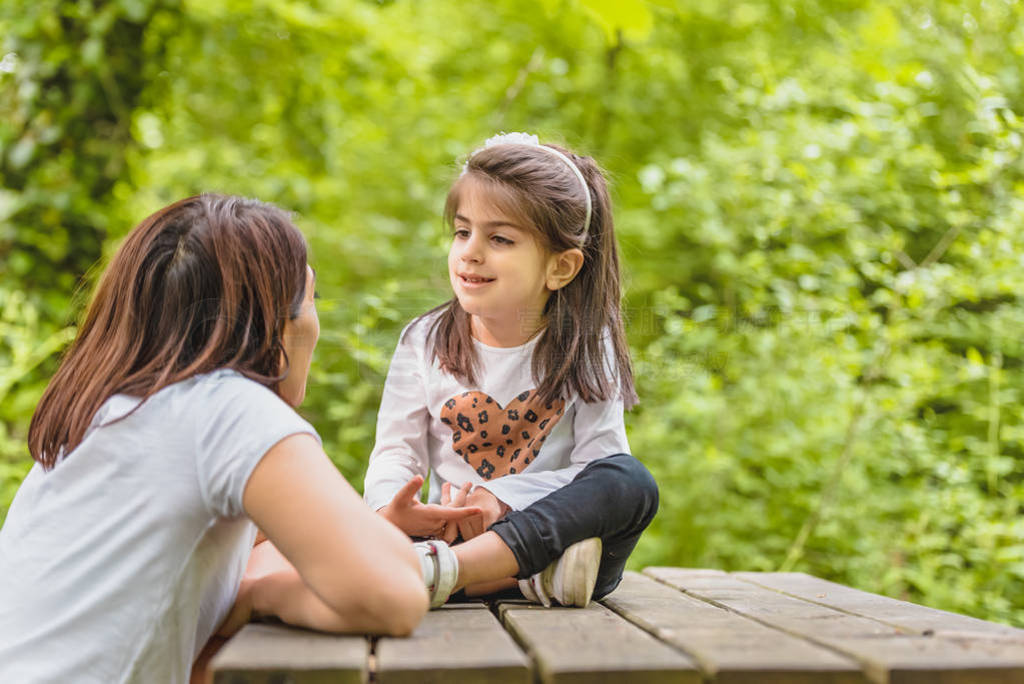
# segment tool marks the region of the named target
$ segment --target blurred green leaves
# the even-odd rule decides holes
[[[3,36],[0,48],[6,66],[0,72],[0,178],[4,190],[0,202],[0,255],[5,260],[0,285],[26,288],[52,319],[66,315],[70,296],[80,279],[99,258],[107,228],[121,218],[107,201],[113,185],[126,174],[125,154],[135,143],[128,129],[133,111],[140,103],[153,53],[146,51],[141,41],[158,13],[168,11],[160,0],[123,2],[47,0],[5,3],[0,15]]]
[[[31,463],[25,442],[28,420],[46,383],[37,371],[39,366],[56,355],[73,339],[75,330],[71,328],[53,329],[41,316],[39,311],[22,292],[8,290],[0,284],[0,407],[2,407],[0,426],[0,525],[18,485],[27,473]]]

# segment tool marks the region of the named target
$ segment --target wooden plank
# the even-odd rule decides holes
[[[472,682],[503,684],[509,683],[528,684],[532,677],[530,661],[483,603],[449,605],[429,612],[410,637],[405,639],[381,638],[376,643],[375,662],[376,681],[382,684]]]
[[[867,681],[857,663],[830,650],[689,596],[673,588],[637,573],[627,572],[618,588],[601,602],[618,614],[694,657],[711,681],[722,684],[834,684],[861,683]]]
[[[736,572],[732,576],[803,599],[881,621],[911,631],[943,637],[966,639],[988,639],[1024,647],[1024,630],[959,614],[923,606],[859,590],[802,573],[768,573]]]
[[[370,644],[364,637],[325,634],[277,624],[248,624],[211,659],[210,668],[215,684],[276,684],[284,681],[293,684],[326,684],[330,683],[359,684],[367,679],[367,659]]]
[[[506,626],[534,659],[540,682],[547,684],[574,682],[600,683],[628,681],[632,684],[701,683],[701,672],[694,661],[601,605],[593,603],[585,609],[573,608],[548,608],[522,602],[501,602],[498,611]]]
[[[765,588],[723,573],[694,572],[678,568],[647,568],[646,574],[692,595],[782,630],[836,650],[858,660],[871,680],[883,684],[938,682],[945,684],[978,684],[1024,682],[1024,659],[1004,650],[1000,644],[973,643],[966,645],[956,640],[940,638],[906,630],[870,618],[854,615]]]

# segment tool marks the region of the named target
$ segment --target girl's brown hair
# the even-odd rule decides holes
[[[579,247],[585,257],[580,271],[569,284],[551,294],[543,311],[546,323],[532,358],[532,374],[541,381],[537,391],[544,402],[576,394],[587,403],[619,395],[629,409],[636,401],[632,369],[621,316],[620,267],[607,184],[599,166],[592,158],[575,154],[559,146],[547,145],[569,158],[585,177],[593,208],[589,224],[585,230],[586,198],[582,184],[563,159],[539,147],[521,144],[499,144],[479,150],[468,159],[463,175],[455,182],[446,199],[445,220],[450,227],[468,182],[480,182],[500,209],[534,230],[540,243],[553,253]],[[479,362],[472,341],[468,315],[455,297],[433,311],[441,311],[428,333],[433,356],[443,368],[474,385]]]
[[[282,344],[283,324],[299,314],[306,283],[307,244],[284,211],[266,203],[237,197],[207,194],[184,199],[151,215],[130,232],[102,276],[78,334],[40,400],[29,428],[29,447],[32,457],[48,469],[79,445],[100,406],[112,395],[123,393],[145,400],[163,388],[188,377],[222,368],[233,369],[275,391],[289,368]]]

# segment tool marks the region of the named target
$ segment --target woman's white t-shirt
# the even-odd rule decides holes
[[[280,440],[295,433],[317,434],[313,428],[272,391],[234,371],[222,370],[181,381],[158,392],[124,420],[104,425],[136,407],[139,399],[118,394],[103,404],[81,444],[49,472],[35,464],[17,493],[0,534],[0,682],[186,682],[192,661],[231,609],[257,529],[245,516],[241,500],[248,478],[264,454]]]

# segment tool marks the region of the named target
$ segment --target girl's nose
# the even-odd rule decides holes
[[[464,243],[463,248],[460,255],[460,259],[465,262],[474,262],[479,263],[482,259],[482,251],[480,242],[474,235]]]

